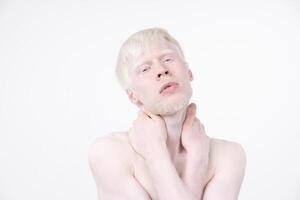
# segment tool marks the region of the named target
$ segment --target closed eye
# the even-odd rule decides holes
[[[142,72],[145,72],[149,70],[149,67],[142,69]]]
[[[163,59],[163,62],[166,63],[170,63],[174,61],[175,60],[171,57],[165,57],[167,58]]]
[[[139,68],[138,72],[147,72],[150,68],[151,66],[148,64],[143,64],[145,65],[141,65]]]

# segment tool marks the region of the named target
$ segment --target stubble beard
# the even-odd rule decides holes
[[[178,96],[171,96],[170,99],[166,98],[163,98],[158,101],[152,105],[148,108],[150,112],[151,112],[154,114],[163,116],[172,115],[174,114],[188,105],[193,92],[192,88],[190,86],[184,93],[176,94],[172,94]]]

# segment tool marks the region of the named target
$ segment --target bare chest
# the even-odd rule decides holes
[[[137,157],[137,158],[134,163],[134,177],[151,197],[154,200],[158,199],[156,194],[154,185],[153,185],[149,171],[144,161],[141,157]],[[185,169],[185,157],[181,157],[179,158],[174,159],[173,164],[176,169],[179,176],[181,179]],[[213,171],[213,163],[209,161],[209,165],[207,174],[205,182],[207,184],[213,176],[214,172]]]

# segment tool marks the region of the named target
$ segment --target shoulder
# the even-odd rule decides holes
[[[244,149],[241,144],[238,143],[238,142],[221,139],[215,138],[210,137],[210,142],[213,147],[216,151],[221,151],[221,150],[223,151],[224,149],[229,150],[237,150],[238,152],[245,153]]]
[[[126,141],[126,133],[110,133],[97,138],[91,143],[88,152],[88,156],[90,168],[96,184],[97,190],[98,195],[100,199],[132,199],[132,197],[136,197],[138,199],[150,199],[147,193],[140,185],[136,180],[134,176],[133,168],[131,160],[132,155],[128,146],[129,145]]]
[[[245,172],[246,160],[246,154],[244,148],[240,144],[236,142],[213,138],[211,141],[211,149],[212,157],[214,157],[215,163],[215,169],[214,174],[206,186],[203,200],[204,199],[238,199],[240,189],[244,176]]]
[[[228,167],[228,168],[232,168],[233,167],[240,170],[241,172],[244,171],[246,164],[247,159],[245,150],[242,146],[242,145],[237,142],[214,138],[211,138],[210,141],[212,154],[213,154],[215,162],[215,170],[218,171],[222,170]]]
[[[132,154],[130,150],[130,146],[128,142],[127,141],[127,136],[126,132],[115,132],[113,133],[108,133],[102,136],[98,137],[91,142],[88,149],[88,159],[91,167],[93,168],[103,164],[105,162],[106,165],[115,165],[119,164],[131,171],[132,167],[131,162],[132,158]]]
[[[127,132],[110,132],[112,133],[107,133],[94,139],[90,144],[89,149],[90,150],[89,152],[94,150],[100,146],[105,145],[105,146],[109,145],[110,147],[114,147],[113,151],[114,150],[121,148],[124,148],[124,145],[126,145],[127,136]]]

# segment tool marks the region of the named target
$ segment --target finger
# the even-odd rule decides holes
[[[196,111],[196,105],[195,103],[191,103],[187,108],[186,115],[184,123],[184,125],[190,125],[194,122]]]
[[[195,117],[195,121],[201,130],[200,132],[202,136],[203,135],[206,136],[205,128],[203,124],[201,122],[197,117]]]
[[[157,118],[156,117],[156,116],[148,110],[143,106],[142,105],[141,109],[144,114],[150,118],[153,119]]]
[[[195,117],[197,109],[197,107],[195,103],[191,103],[190,106],[190,111],[189,109],[190,114],[194,116]]]
[[[137,120],[141,119],[150,118],[149,116],[145,114],[145,113],[141,108],[138,113]]]

